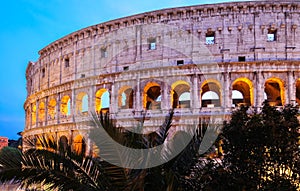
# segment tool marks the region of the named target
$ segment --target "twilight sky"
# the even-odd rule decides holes
[[[0,96],[0,136],[5,136],[14,139],[18,138],[17,132],[23,131],[24,127],[24,114],[23,105],[26,98],[26,86],[25,71],[29,61],[36,61],[38,58],[38,51],[50,43],[64,36],[82,28],[110,20],[143,12],[166,8],[202,4],[224,2],[230,0],[84,0],[75,0],[71,1],[65,0],[8,0],[1,2],[0,13],[1,22],[0,27],[0,61],[1,65],[0,74],[0,84],[2,90]]]

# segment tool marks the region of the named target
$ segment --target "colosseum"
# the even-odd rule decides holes
[[[72,33],[48,45],[39,52],[39,59],[35,62],[29,62],[26,72],[27,86],[27,98],[24,105],[26,116],[26,126],[22,137],[45,134],[51,134],[61,141],[71,143],[74,152],[85,148],[87,155],[93,151],[93,144],[89,137],[89,129],[84,122],[90,119],[90,113],[109,112],[110,117],[117,121],[119,126],[130,127],[142,118],[146,118],[144,126],[146,132],[160,125],[170,110],[174,109],[176,116],[172,123],[175,129],[212,115],[217,119],[228,118],[233,110],[241,105],[246,105],[255,110],[259,110],[265,99],[274,106],[300,103],[300,38],[298,38],[300,21],[300,3],[293,1],[254,1],[224,3],[172,8],[143,13],[94,25]]]

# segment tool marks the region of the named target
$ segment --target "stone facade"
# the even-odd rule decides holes
[[[173,124],[178,129],[187,124],[208,116],[216,116],[220,119],[227,118],[232,110],[241,105],[248,105],[257,110],[266,99],[271,105],[282,106],[289,103],[293,104],[300,103],[300,38],[298,38],[300,21],[300,2],[288,1],[256,1],[254,2],[240,2],[172,8],[144,13],[114,20],[88,27],[70,34],[50,44],[39,51],[40,57],[36,62],[29,62],[26,73],[28,95],[24,105],[26,116],[26,126],[23,133],[24,137],[43,134],[49,134],[73,144],[73,149],[80,149],[83,145],[87,145],[87,152],[91,152],[92,144],[88,137],[89,128],[83,123],[90,118],[88,114],[92,112],[109,111],[111,117],[118,120],[118,124],[127,127],[134,125],[143,115],[152,119],[145,121],[145,131],[160,125],[171,108],[175,109],[176,118]]]

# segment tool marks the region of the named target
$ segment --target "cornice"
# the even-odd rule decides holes
[[[207,4],[181,7],[169,8],[147,12],[125,17],[90,26],[79,30],[72,33],[55,41],[39,51],[40,57],[46,56],[60,48],[64,47],[73,43],[75,43],[79,40],[92,37],[98,35],[103,36],[113,31],[135,25],[157,23],[172,19],[173,20],[180,20],[191,19],[195,17],[207,17],[228,14],[229,12],[234,13],[254,13],[268,11],[278,12],[299,11],[300,2],[289,0],[291,1],[252,1],[236,2],[232,2],[213,4]]]

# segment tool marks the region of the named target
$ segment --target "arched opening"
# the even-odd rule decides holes
[[[82,112],[85,113],[83,112],[88,112],[88,95],[87,94],[83,96],[82,99]]]
[[[83,113],[87,113],[88,111],[88,96],[85,92],[81,92],[77,95],[76,104],[76,112],[80,114]]]
[[[72,149],[74,153],[78,154],[83,155],[85,154],[86,148],[85,142],[82,136],[81,135],[77,135],[74,139],[73,143],[73,147]]]
[[[249,79],[245,78],[239,78],[233,82],[232,89],[232,104],[234,104],[236,106],[242,105],[249,106],[253,105],[253,88],[252,83]]]
[[[221,96],[221,90],[220,86],[218,82],[210,81],[208,81],[204,83],[201,89],[201,101],[202,107],[220,107],[221,105],[220,94]]]
[[[67,137],[63,135],[63,136],[60,137],[59,142],[59,149],[60,153],[64,153],[67,152],[69,145],[68,146],[68,141]]]
[[[48,104],[48,114],[50,119],[55,119],[56,111],[56,104],[57,104],[55,99],[51,99]]]
[[[31,119],[32,125],[35,125],[36,123],[36,104],[32,104],[31,109]]]
[[[175,108],[190,108],[190,87],[188,83],[184,81],[178,81],[180,82],[175,82],[172,86],[173,92],[172,101],[173,99],[172,107]]]
[[[110,102],[110,95],[108,91],[109,90],[102,88],[104,89],[100,89],[96,92],[95,99],[95,111],[98,113],[102,112],[104,113],[109,112]]]
[[[147,84],[144,89],[144,108],[146,109],[153,110],[157,109],[161,109],[161,90],[160,85],[154,82],[151,82]]]
[[[62,115],[64,116],[68,116],[70,115],[71,105],[71,100],[69,96],[67,95],[66,95],[62,97],[61,101],[60,110]]]
[[[47,150],[52,152],[56,152],[55,147],[56,149],[56,143],[54,138],[53,135],[45,134],[43,135],[36,135],[35,138],[35,143],[36,149],[40,149]]]
[[[190,106],[190,98],[191,100],[190,96],[190,92],[186,92],[182,93],[179,97],[179,106],[183,108],[189,108]]]
[[[202,96],[202,106],[205,107],[220,107],[220,98],[218,94],[216,92],[212,91],[209,91],[205,92]]]
[[[134,93],[133,89],[129,87],[123,87],[125,88],[121,88],[120,92],[119,90],[118,102],[119,108],[125,109],[129,109],[133,108],[133,102],[134,98],[133,100]]]
[[[232,93],[232,103],[234,106],[247,105],[244,101],[244,97],[242,93],[243,92],[241,92],[237,90],[233,90]]]
[[[40,102],[39,105],[38,116],[39,122],[44,122],[45,120],[45,103],[44,102]]]
[[[284,88],[283,83],[280,79],[276,78],[269,78],[265,83],[265,92],[267,96],[267,102],[272,106],[280,106],[284,105]]]

